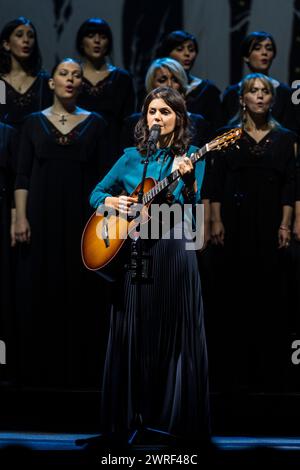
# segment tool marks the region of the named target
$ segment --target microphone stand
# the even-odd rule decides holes
[[[131,263],[129,269],[131,273],[131,282],[136,285],[135,333],[135,356],[134,361],[135,393],[134,399],[135,413],[133,421],[133,428],[127,443],[130,446],[140,442],[140,435],[147,435],[149,439],[153,438],[157,443],[158,436],[160,444],[164,447],[171,444],[177,444],[176,436],[166,432],[156,429],[145,427],[143,423],[142,409],[142,385],[141,380],[142,376],[141,363],[141,348],[142,300],[142,284],[148,284],[154,281],[151,277],[152,263],[151,256],[144,253],[143,248],[143,240],[139,237],[131,240]],[[150,157],[157,151],[156,143],[149,141],[148,143],[146,156],[143,162],[144,166],[142,179],[138,196],[138,204],[143,205],[144,186]],[[139,232],[139,226],[137,226],[136,231]]]
[[[145,434],[156,437],[160,436],[161,445],[165,447],[170,444],[177,445],[177,440],[175,435],[156,429],[144,427],[141,406],[142,399],[141,382],[141,363],[140,359],[141,345],[141,332],[142,292],[142,284],[150,283],[153,281],[150,276],[150,272],[152,267],[151,257],[143,252],[143,241],[140,236],[131,240],[131,248],[130,263],[127,268],[131,275],[131,282],[136,285],[135,335],[135,348],[134,367],[135,389],[134,401],[135,413],[132,425],[132,429],[129,433],[129,437],[127,440],[128,447],[134,445],[135,441],[139,442],[139,434]],[[99,436],[77,440],[75,445],[88,445],[89,449],[96,450],[100,447],[113,445],[115,447],[125,442],[118,442],[118,436],[116,441],[113,440],[114,435],[101,435]],[[156,151],[157,147],[155,142],[149,140],[147,147],[146,157],[143,161],[143,174],[138,195],[138,204],[143,205],[144,188],[149,159]],[[139,224],[135,230],[139,233]]]
[[[141,363],[140,359],[141,345],[141,323],[142,301],[142,284],[149,283],[151,282],[150,275],[150,258],[143,251],[143,240],[139,237],[135,239],[131,238],[131,261],[129,270],[131,274],[131,282],[136,285],[135,320],[135,330],[134,334],[135,338],[135,349],[134,366],[135,372],[134,376],[135,380],[135,394],[134,399],[135,411],[135,415],[133,423],[134,428],[128,440],[128,444],[132,445],[138,437],[138,433],[143,430],[143,420],[141,406]],[[140,185],[140,189],[138,193],[138,203],[140,207],[143,203],[144,190],[144,186],[150,157],[156,152],[156,144],[148,141],[147,152],[143,165],[144,163],[142,180]],[[136,232],[140,232],[140,227],[139,224],[136,228]]]

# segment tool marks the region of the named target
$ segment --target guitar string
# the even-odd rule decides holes
[[[144,195],[143,199],[144,205],[150,201],[163,189],[168,186],[176,179],[180,176],[179,172],[180,171],[176,170],[166,177],[156,185],[149,191]],[[198,160],[202,158],[204,154],[210,151],[208,144],[205,144],[199,151],[192,154],[190,158],[193,163],[198,162]],[[230,131],[219,137],[227,137],[227,141],[232,139],[234,143],[234,141],[239,138],[240,134],[240,129],[234,131]],[[219,139],[217,137],[215,140]],[[220,141],[219,144],[220,146]]]

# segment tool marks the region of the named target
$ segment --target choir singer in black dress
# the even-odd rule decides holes
[[[49,74],[42,70],[42,60],[38,42],[37,32],[32,22],[28,19],[24,17],[20,17],[11,21],[4,26],[0,34],[0,76],[5,84],[6,92],[6,103],[0,105],[0,120],[19,129],[20,129],[25,117],[31,113],[41,110],[51,104],[52,100],[52,93],[48,86]]]
[[[196,37],[186,31],[178,30],[170,33],[162,39],[160,46],[158,47],[156,55],[158,58],[169,57],[178,61],[182,66],[186,73],[188,81],[188,86],[186,92],[186,105],[189,112],[202,115],[209,123],[212,129],[217,129],[222,124],[222,112],[220,98],[220,92],[214,83],[210,80],[195,76],[190,73],[192,69],[198,53],[198,43]]]
[[[14,274],[13,252],[12,248],[15,244],[14,223],[15,215],[15,211],[12,207],[15,173],[16,169],[17,133],[12,127],[0,122],[0,224],[1,228],[0,233],[0,339],[5,342],[7,354],[6,363],[1,365],[0,374],[0,383],[13,380],[15,364],[16,332],[15,318],[13,306],[14,294],[13,296]]]
[[[286,333],[286,321],[284,299],[282,295],[282,266],[286,248],[290,245],[292,216],[295,197],[295,135],[290,131],[282,127],[272,116],[270,110],[275,100],[275,91],[272,79],[262,74],[255,73],[246,76],[241,83],[240,94],[240,112],[237,121],[231,125],[240,125],[243,129],[243,134],[237,146],[216,155],[212,154],[210,173],[210,196],[206,195],[211,201],[212,239],[218,249],[219,263],[219,281],[216,287],[220,301],[219,308],[223,308],[224,315],[218,315],[222,334],[218,335],[217,342],[224,352],[224,362],[222,366],[222,387],[251,389],[263,391],[268,389],[277,390],[282,386],[282,367],[287,367],[289,363],[289,348]]]
[[[241,54],[245,63],[251,73],[261,73],[268,76],[272,63],[276,56],[277,50],[276,44],[274,39],[270,33],[262,31],[255,31],[246,36],[241,45]],[[293,131],[298,131],[297,126],[295,109],[292,102],[291,97],[292,92],[289,86],[275,79],[270,77],[275,91],[274,99],[272,103],[271,110],[273,116],[281,125]],[[225,90],[222,103],[224,119],[226,124],[234,117],[239,110],[239,89],[241,82],[230,86]]]
[[[123,120],[127,116],[133,112],[135,108],[135,100],[133,84],[133,80],[128,72],[112,64],[111,58],[113,47],[113,37],[111,29],[108,23],[101,18],[90,18],[82,23],[77,33],[76,42],[76,48],[83,62],[83,75],[81,91],[78,98],[78,104],[85,109],[99,113],[104,117],[108,125],[108,133],[110,157],[108,160],[108,166],[111,167],[118,155],[119,147],[119,136]]]
[[[20,246],[18,264],[17,289],[17,310],[20,332],[21,371],[23,384],[42,386],[90,386],[93,372],[99,374],[99,369],[96,365],[96,351],[91,351],[90,342],[98,343],[93,334],[101,329],[98,324],[99,314],[98,302],[95,295],[96,283],[93,276],[82,267],[80,245],[83,227],[91,213],[88,197],[97,180],[103,175],[103,168],[106,155],[105,122],[98,114],[76,107],[76,99],[81,87],[83,74],[81,66],[77,61],[68,58],[59,63],[54,69],[49,84],[55,96],[52,106],[28,117],[23,126],[19,153],[15,195],[16,205],[16,238]]]

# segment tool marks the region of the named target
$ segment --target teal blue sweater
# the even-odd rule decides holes
[[[97,185],[90,196],[90,205],[95,208],[104,203],[106,197],[114,196],[118,196],[122,191],[131,194],[141,181],[143,173],[143,157],[135,147],[125,149],[124,153],[107,174]],[[173,156],[169,148],[164,149],[158,149],[156,153],[151,157],[148,165],[146,177],[151,177],[158,181],[160,181],[171,173],[173,161]],[[204,174],[205,161],[199,161],[195,167],[195,172],[197,183],[197,193],[195,199],[195,203],[200,202],[200,192]],[[183,204],[185,201],[182,191],[185,186],[181,178],[173,193],[174,198],[174,202]],[[187,153],[189,155],[199,149],[191,145]]]

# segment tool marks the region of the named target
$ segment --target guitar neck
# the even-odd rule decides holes
[[[155,197],[169,186],[181,176],[181,175],[178,169],[176,169],[169,175],[159,182],[149,191],[143,196],[143,204],[150,203]],[[205,144],[199,151],[191,154],[190,159],[193,164],[194,164],[203,159],[203,156],[209,151],[208,144]]]

